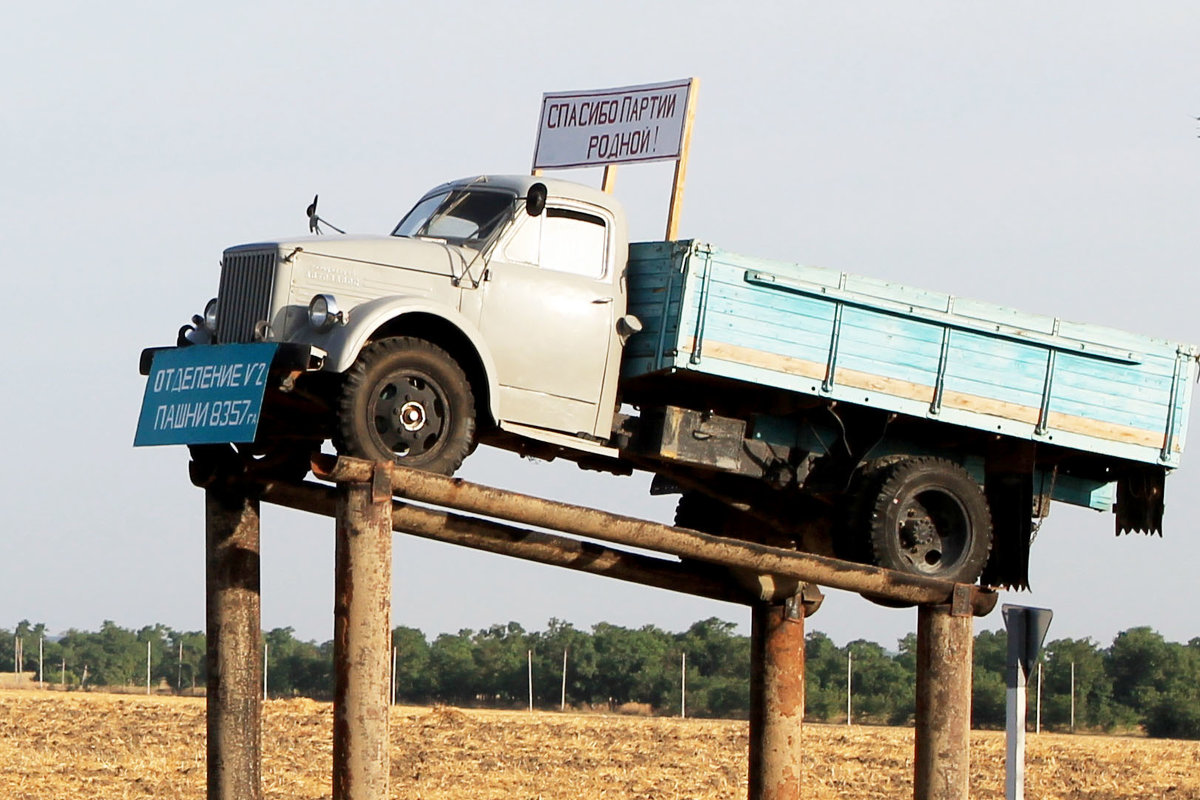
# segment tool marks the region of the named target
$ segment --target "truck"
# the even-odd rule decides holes
[[[679,493],[676,525],[963,583],[1027,587],[1030,545],[1053,500],[1114,513],[1116,530],[1161,533],[1166,475],[1180,464],[1199,352],[1197,347],[1015,310],[826,268],[741,256],[697,240],[629,243],[623,207],[612,195],[577,183],[534,176],[478,176],[442,184],[425,194],[388,235],[306,236],[238,245],[224,251],[217,297],[179,333],[175,347],[146,349],[140,369],[150,375],[161,352],[186,349],[200,364],[237,345],[270,345],[270,370],[252,440],[235,443],[237,456],[281,473],[304,474],[311,453],[329,439],[337,452],[450,475],[479,444],[619,474],[649,471],[653,493]]]

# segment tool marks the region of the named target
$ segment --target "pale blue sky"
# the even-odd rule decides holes
[[[402,3],[119,3],[21,4],[7,10],[0,66],[0,251],[6,292],[3,412],[9,454],[0,464],[5,523],[0,530],[0,627],[27,617],[57,630],[116,622],[203,628],[203,502],[187,481],[183,448],[131,448],[143,383],[135,368],[141,347],[173,342],[175,329],[215,294],[222,248],[261,237],[305,233],[304,206],[320,191],[323,217],[355,232],[387,232],[423,190],[446,179],[481,172],[526,172],[542,93],[699,76],[701,87],[681,233],[749,254],[819,264],[1058,316],[1185,341],[1200,340],[1197,320],[1199,225],[1200,8],[1194,3],[776,3],[735,8],[729,3],[437,3],[413,9]],[[1055,608],[1051,638],[1090,635],[1106,644],[1119,629],[1149,623],[1174,640],[1199,636],[1200,452],[1168,480],[1165,538],[1113,537],[1111,516],[1056,506],[1034,545],[1033,592],[1003,599]],[[747,623],[746,610],[398,536],[393,619],[431,634],[515,620],[533,629],[555,616],[585,627],[597,621],[678,629],[709,615]],[[263,527],[263,623],[323,641],[332,634],[332,522],[268,508]],[[644,479],[614,479],[480,450],[461,473],[469,478],[664,521],[671,502],[646,496]],[[879,609],[853,595],[834,592],[810,624],[840,642],[865,637],[889,645],[915,627],[915,612]],[[617,184],[638,239],[661,235],[670,168],[625,167]]]

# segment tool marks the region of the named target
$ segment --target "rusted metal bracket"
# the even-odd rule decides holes
[[[803,616],[806,618],[811,616],[819,610],[824,601],[825,597],[819,586],[811,583],[805,583],[801,585],[800,596],[800,602],[803,608]]]
[[[955,584],[953,592],[950,613],[954,617],[970,616],[974,615],[975,587],[967,584]]]
[[[786,599],[783,604],[783,620],[792,622],[801,621],[808,616],[803,601],[797,594]]]
[[[376,503],[390,501],[393,495],[392,485],[393,477],[393,464],[385,462],[374,463],[371,475],[371,502]]]

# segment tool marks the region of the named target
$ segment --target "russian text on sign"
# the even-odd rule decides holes
[[[534,169],[597,166],[614,163],[678,159],[681,154],[691,80],[681,80],[667,83],[588,91],[552,93],[544,95],[534,160]]]

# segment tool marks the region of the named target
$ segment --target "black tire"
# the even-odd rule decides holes
[[[838,502],[837,526],[833,540],[833,551],[836,558],[859,563],[875,563],[868,533],[870,516],[887,465],[873,462],[866,465],[854,475],[849,488]]]
[[[951,461],[935,458],[907,458],[884,468],[868,521],[868,534],[875,563],[883,567],[963,583],[975,583],[987,560],[992,540],[992,522],[988,505],[981,488],[961,466]]]
[[[339,452],[376,461],[392,460],[399,465],[447,475],[453,474],[473,447],[475,432],[475,405],[471,386],[463,370],[446,351],[422,339],[408,337],[382,339],[366,346],[345,376],[339,401],[336,445]]]

